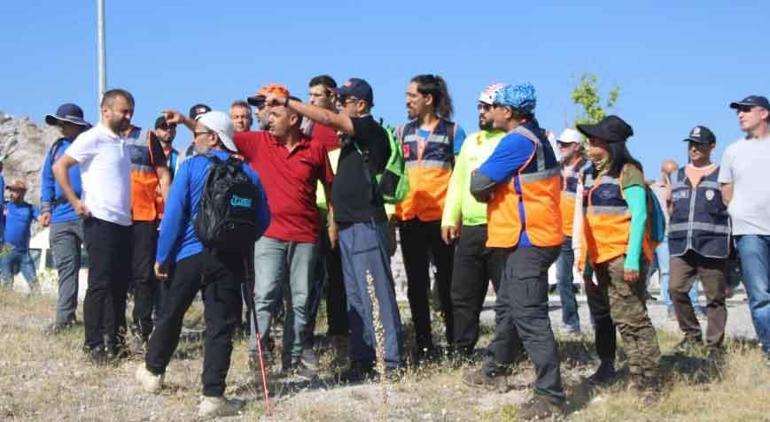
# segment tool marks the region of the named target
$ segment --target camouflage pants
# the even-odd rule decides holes
[[[642,276],[646,273],[646,262],[640,267],[640,279],[631,285],[623,280],[625,256],[620,256],[610,261],[596,266],[595,272],[598,288],[594,289],[587,289],[587,293],[590,297],[589,302],[604,308],[609,307],[609,313],[614,324],[621,336],[628,359],[629,373],[634,374],[653,375],[657,370],[660,353],[655,330],[648,315],[646,305],[646,284]]]

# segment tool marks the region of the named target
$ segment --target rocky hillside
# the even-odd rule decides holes
[[[39,126],[28,118],[17,118],[6,114],[0,111],[0,157],[2,157],[3,171],[6,185],[18,178],[24,179],[29,187],[26,197],[27,202],[39,205],[40,179],[40,174],[44,159],[49,147],[60,135],[58,130],[43,123]],[[2,192],[6,197],[8,193]]]

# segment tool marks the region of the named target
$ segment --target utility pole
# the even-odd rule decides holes
[[[105,34],[105,9],[104,0],[97,0],[97,34],[98,38],[97,43],[98,71],[98,95],[97,104],[99,104],[103,95],[106,90],[106,57]]]

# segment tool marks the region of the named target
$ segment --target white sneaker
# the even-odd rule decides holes
[[[239,400],[230,400],[223,397],[225,396],[215,397],[210,397],[204,396],[198,408],[198,416],[201,418],[214,418],[219,417],[234,416],[238,415],[240,410],[244,407],[245,403]]]
[[[138,367],[136,371],[135,376],[136,380],[141,384],[143,390],[148,393],[157,393],[161,390],[164,376],[162,375],[156,375],[147,370],[143,362]]]

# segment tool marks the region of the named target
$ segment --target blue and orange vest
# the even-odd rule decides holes
[[[585,166],[582,172],[584,187],[584,231],[585,235],[583,240],[589,261],[592,265],[605,263],[613,259],[626,254],[629,240],[631,225],[631,214],[621,186],[621,177],[614,177],[607,175],[594,177],[594,166]],[[648,219],[643,242],[643,254],[651,263],[654,245],[651,239],[650,223]]]
[[[551,247],[560,245],[563,241],[561,212],[559,207],[560,199],[560,168],[550,144],[535,123],[519,126],[512,132],[523,136],[535,145],[535,150],[518,172],[512,176],[509,182],[498,185],[487,208],[488,222],[488,247],[507,248],[518,246],[523,232],[527,234],[530,244],[539,247]]]
[[[573,229],[574,211],[576,200],[576,193],[579,173],[585,164],[585,160],[581,158],[578,162],[573,165],[569,165],[564,167],[561,172],[561,188],[560,207],[562,218],[563,235],[571,237],[573,234]]]
[[[132,189],[132,221],[155,221],[160,219],[163,209],[163,202],[159,190],[159,180],[153,163],[161,162],[152,156],[152,149],[150,145],[151,132],[142,130],[135,126],[126,138],[126,145],[130,156]],[[157,157],[159,158],[165,162],[165,157]]]
[[[423,138],[418,134],[419,122],[412,121],[397,129],[396,136],[402,145],[405,164],[409,181],[409,191],[402,201],[396,205],[396,217],[402,221],[416,218],[425,222],[441,220],[444,203],[454,162],[453,145],[454,132],[456,128],[454,123],[442,119],[427,138]]]

